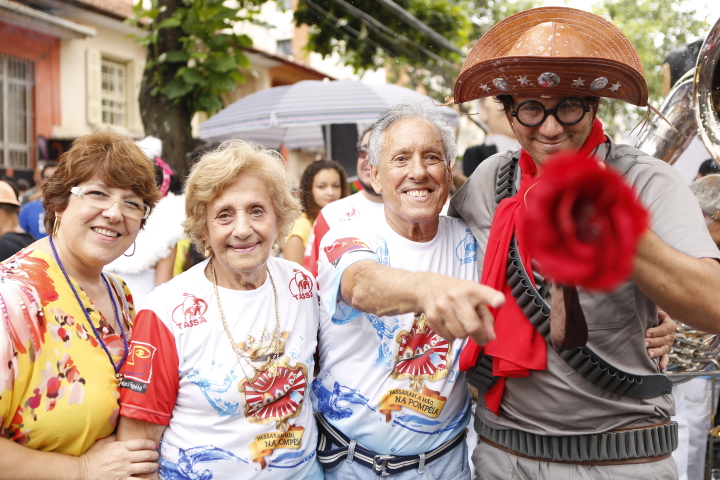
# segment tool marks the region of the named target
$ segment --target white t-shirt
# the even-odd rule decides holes
[[[424,317],[409,314],[380,317],[358,311],[338,300],[339,283],[345,268],[358,261],[368,259],[397,269],[439,273],[457,278],[477,281],[477,242],[462,219],[441,217],[437,234],[431,242],[417,243],[400,236],[389,227],[384,216],[373,216],[342,223],[328,232],[321,243],[318,282],[321,288],[320,372],[313,385],[313,408],[345,435],[380,454],[410,455],[430,451],[463,431],[470,418],[470,398],[464,376],[458,369],[458,354],[465,341],[447,342],[425,324]]]
[[[318,272],[317,264],[319,256],[319,248],[323,237],[330,229],[343,222],[353,219],[368,215],[374,215],[378,216],[383,215],[383,202],[371,202],[362,191],[330,203],[323,208],[316,218],[306,247],[303,266],[309,270],[316,276]]]
[[[268,265],[277,289],[282,347],[278,361],[279,369],[274,381],[265,361],[276,351],[272,342],[276,318],[274,296],[270,278],[256,290],[240,291],[218,287],[223,310],[234,341],[253,358],[252,364],[237,358],[222,324],[212,284],[204,275],[207,260],[159,287],[146,296],[145,307],[137,315],[130,353],[123,369],[124,378],[121,384],[121,415],[166,426],[161,443],[160,478],[240,478],[307,479],[322,478],[322,471],[316,457],[317,430],[308,396],[314,369],[314,352],[317,344],[318,300],[315,283],[309,273],[292,262],[270,256]]]

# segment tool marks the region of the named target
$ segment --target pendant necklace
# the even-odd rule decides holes
[[[120,330],[124,348],[124,351],[121,360],[116,364],[107,346],[103,340],[99,332],[92,321],[86,308],[85,308],[62,263],[57,252],[51,235],[49,238],[50,244],[54,257],[62,272],[89,324],[98,342],[107,355],[112,365],[115,372],[115,377],[118,383],[123,379],[120,370],[128,355],[128,346],[126,334],[122,324],[122,321],[118,314],[118,309],[116,301],[111,289],[108,281],[104,274],[100,274],[102,279],[110,297],[114,310],[115,318]]]
[[[279,315],[278,296],[275,284],[272,276],[268,267],[266,267],[267,273],[273,290],[275,309],[275,328],[273,333],[271,346],[274,346],[274,351],[272,356],[267,363],[269,372],[271,379],[267,388],[263,390],[256,388],[245,371],[243,364],[245,361],[255,370],[256,376],[255,382],[259,376],[259,370],[252,364],[252,360],[250,356],[239,348],[233,338],[229,328],[223,311],[217,286],[215,270],[211,259],[209,266],[214,292],[223,326],[232,348],[236,355],[239,364],[247,380],[256,392],[263,393],[268,392],[273,385],[278,373],[278,360],[282,343],[280,333],[280,324]]]

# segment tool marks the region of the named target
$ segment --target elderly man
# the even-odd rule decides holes
[[[321,243],[318,280],[323,310],[319,341],[321,370],[313,384],[313,399],[321,430],[318,454],[328,478],[371,478],[380,473],[402,479],[428,475],[434,478],[470,478],[463,432],[470,419],[470,399],[464,377],[458,368],[458,354],[464,342],[456,339],[471,335],[481,344],[494,335],[486,305],[497,307],[505,300],[502,295],[477,283],[478,244],[463,220],[439,216],[449,191],[450,173],[456,154],[453,132],[440,112],[431,105],[412,103],[399,105],[387,111],[375,125],[369,144],[372,186],[385,198],[384,215],[367,216],[343,223],[329,231]]]
[[[462,353],[461,366],[471,368],[467,379],[478,387],[482,397],[476,411],[476,429],[483,440],[472,457],[485,478],[520,479],[620,478],[678,478],[670,454],[677,444],[677,425],[669,421],[674,409],[670,383],[656,362],[645,355],[644,330],[656,322],[658,305],[674,318],[710,332],[720,332],[720,305],[715,297],[720,289],[719,251],[709,236],[693,195],[673,168],[631,147],[616,144],[604,134],[596,114],[600,96],[618,99],[641,106],[647,106],[647,90],[638,56],[627,38],[611,23],[589,12],[557,7],[544,7],[519,13],[497,24],[478,41],[466,60],[455,86],[455,103],[496,95],[522,148],[520,152],[495,155],[482,164],[453,199],[450,214],[461,214],[478,240],[483,281],[506,294],[506,304],[496,312],[497,339],[482,348],[469,343]],[[588,339],[586,346],[555,350],[549,342],[547,287],[535,262],[523,262],[516,253],[526,248],[514,238],[515,222],[534,197],[529,185],[542,180],[543,166],[553,154],[565,149],[593,156],[621,174],[624,181],[633,186],[650,215],[650,228],[642,234],[634,257],[632,279],[611,292],[579,292],[579,301],[587,323]]]
[[[491,317],[484,305],[498,306],[503,300],[502,294],[477,283],[477,242],[462,220],[438,216],[449,194],[450,170],[457,155],[453,132],[439,110],[428,104],[412,103],[392,107],[374,126],[369,143],[372,187],[384,197],[384,215],[364,216],[330,229],[321,242],[318,279],[322,304],[326,314],[322,316],[319,344],[321,370],[313,384],[313,399],[322,433],[318,453],[327,478],[369,478],[382,474],[406,479],[428,474],[435,478],[469,478],[465,429],[470,417],[468,389],[458,369],[458,354],[463,340],[446,341],[471,331],[482,344],[493,335]]]
[[[372,128],[371,126],[362,135],[357,146],[357,177],[363,189],[357,193],[331,203],[322,209],[315,220],[305,253],[303,266],[317,276],[318,270],[319,247],[323,236],[334,226],[348,220],[362,216],[382,214],[383,205],[383,197],[373,189],[370,179],[370,167],[368,161],[368,144]]]

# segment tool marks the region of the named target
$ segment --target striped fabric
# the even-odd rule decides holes
[[[251,94],[231,104],[200,125],[200,137],[210,141],[232,138],[243,138],[256,141],[272,148],[278,148],[282,143],[288,148],[323,146],[322,126],[329,124],[372,124],[382,111],[413,96],[433,103],[431,98],[404,87],[391,84],[367,84],[351,80],[331,81],[319,81],[307,80],[290,85],[271,88]],[[452,126],[458,124],[459,113],[448,107],[437,107],[442,109]]]

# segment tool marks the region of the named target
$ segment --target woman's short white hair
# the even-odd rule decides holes
[[[457,147],[455,141],[455,132],[448,122],[440,107],[433,105],[429,100],[421,99],[415,99],[398,104],[385,111],[373,127],[368,146],[368,163],[376,167],[380,166],[380,157],[384,142],[384,135],[388,128],[397,121],[405,119],[411,119],[424,121],[435,127],[441,135],[445,153],[445,159],[450,169],[454,165],[457,155]]]

